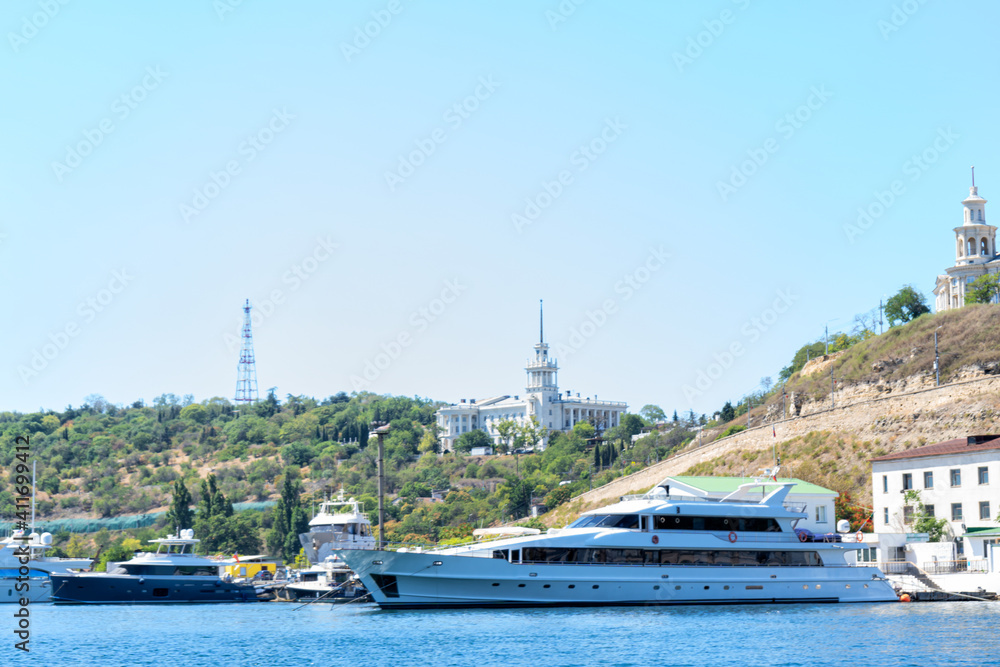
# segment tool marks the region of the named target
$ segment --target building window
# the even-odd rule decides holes
[[[961,473],[960,469],[951,469],[950,471],[951,487],[957,487],[961,486]]]
[[[912,479],[912,473],[904,473],[902,477],[902,486],[903,490],[909,490],[913,488]]]
[[[933,489],[933,472],[928,471],[923,473],[924,485],[924,489]]]
[[[888,479],[887,475],[883,475],[883,493],[887,493],[888,491]]]
[[[963,520],[962,503],[951,503],[951,521],[959,521]]]
[[[983,255],[987,255],[988,253],[988,248],[989,248],[987,239],[985,237],[981,239],[981,254]]]
[[[927,517],[934,518],[935,516],[935,506],[932,504],[924,506],[924,512]]]
[[[908,524],[912,523],[913,519],[913,507],[909,505],[903,506],[903,518],[904,524]]]
[[[884,508],[884,510],[883,523],[887,525],[889,524],[889,510],[888,508]]]
[[[816,523],[827,523],[827,518],[826,507],[822,505],[816,505]]]
[[[978,468],[978,481],[979,485],[989,485],[988,467],[984,466]]]
[[[991,520],[990,509],[990,504],[987,500],[979,503],[979,518],[982,520]]]

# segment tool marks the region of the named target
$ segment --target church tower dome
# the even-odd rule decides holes
[[[963,225],[955,228],[956,238],[956,266],[960,265],[979,264],[991,261],[996,254],[996,227],[987,224],[985,210],[986,200],[978,194],[978,189],[975,185],[973,166],[972,171],[972,184],[968,197],[963,200]]]

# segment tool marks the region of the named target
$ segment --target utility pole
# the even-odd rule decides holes
[[[828,355],[829,353],[829,340],[828,329],[828,325],[829,324],[825,325],[825,354]]]
[[[884,300],[880,299],[879,310],[879,334],[881,335],[883,332],[883,301]]]
[[[831,407],[835,409],[835,381],[832,366],[830,373],[831,385]]]
[[[940,386],[939,354],[938,343],[938,331],[936,328],[934,334],[935,355],[934,368],[936,376],[936,386]]]
[[[383,441],[385,434],[389,431],[390,425],[378,422],[373,422],[374,431],[377,437],[378,445],[377,463],[378,483],[378,508],[379,530],[378,539],[376,547],[377,550],[383,550],[385,542],[384,503],[384,446]]]
[[[782,419],[785,419],[787,417],[786,406],[786,402],[787,392],[783,392],[782,399],[782,407],[783,415]]]

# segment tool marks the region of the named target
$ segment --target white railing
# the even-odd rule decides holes
[[[921,568],[925,573],[930,574],[965,573],[983,573],[988,571],[988,563],[987,559],[963,559],[961,560],[935,561],[923,563]]]

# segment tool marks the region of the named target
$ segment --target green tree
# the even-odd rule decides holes
[[[502,490],[507,499],[506,508],[509,515],[515,518],[527,516],[530,512],[530,503],[532,490],[533,486],[525,480],[512,475],[507,478],[507,481]]]
[[[596,432],[595,428],[589,422],[583,421],[579,421],[574,425],[572,430],[574,434],[584,440],[587,440],[594,437]]]
[[[561,485],[554,489],[545,496],[544,502],[547,508],[551,510],[569,500],[571,496],[571,493],[568,485]]]
[[[888,299],[885,306],[885,315],[891,326],[898,324],[904,324],[923,314],[930,312],[924,296],[910,285],[905,285],[893,296]]]
[[[520,438],[519,439],[521,445],[529,448],[534,449],[545,436],[547,432],[547,428],[541,426],[536,416],[532,415],[530,419],[521,425],[519,431]]]
[[[925,507],[920,498],[920,490],[910,489],[904,495],[904,505],[914,508],[912,515],[912,523],[914,532],[928,534],[928,542],[940,542],[948,523],[945,518],[936,518],[928,515]]]
[[[299,550],[298,534],[305,531],[308,527],[308,516],[301,506],[301,486],[291,475],[286,473],[282,487],[281,496],[274,506],[272,527],[267,536],[267,545],[272,555],[280,557],[287,562],[292,562]]]
[[[641,419],[636,415],[628,413],[621,416],[619,426],[623,437],[630,443],[632,436],[640,433],[644,425]]]
[[[194,514],[190,507],[191,503],[191,495],[182,479],[178,479],[174,483],[173,497],[170,509],[167,515],[167,524],[169,528],[179,531],[188,528],[192,528],[194,523]]]
[[[519,432],[519,428],[516,421],[509,419],[504,419],[497,423],[495,427],[500,437],[499,445],[502,453],[509,453],[511,450],[511,443],[517,436]]]
[[[648,422],[651,423],[661,422],[666,420],[666,414],[658,405],[647,404],[640,409],[639,415]]]
[[[191,404],[181,409],[180,414],[180,418],[190,420],[200,424],[206,423],[210,416],[208,409],[204,406],[200,404]]]
[[[456,439],[454,447],[456,451],[466,453],[477,447],[491,447],[493,443],[492,439],[484,431],[477,429],[474,429],[462,434]]]
[[[1000,274],[995,273],[981,276],[966,287],[965,305],[978,304],[996,303],[1000,298]]]
[[[802,369],[808,360],[824,355],[826,348],[824,341],[818,341],[801,346],[794,356],[791,363],[780,371],[779,376],[780,381],[785,382],[795,373]]]
[[[727,401],[722,408],[720,412],[720,419],[723,423],[727,423],[731,421],[735,418],[735,411],[730,401]]]

